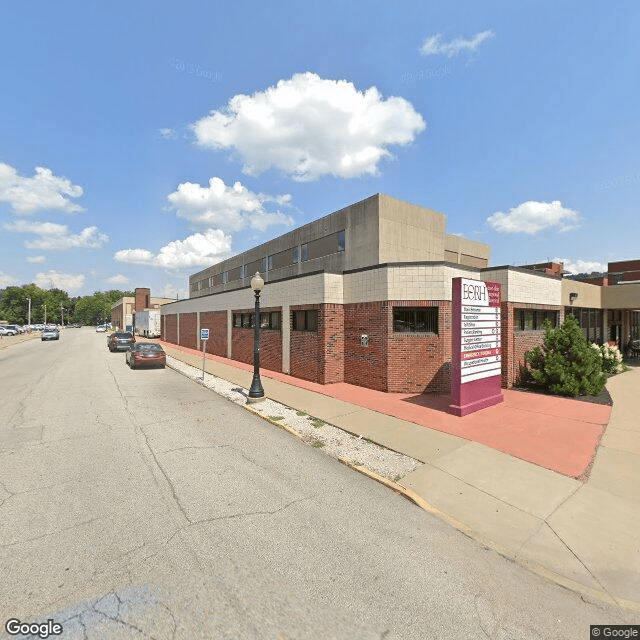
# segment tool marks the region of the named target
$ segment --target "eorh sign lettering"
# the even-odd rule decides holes
[[[453,278],[452,283],[453,312],[452,335],[452,372],[450,412],[458,416],[464,416],[479,410],[502,402],[501,377],[501,327],[500,304],[500,284],[462,278]]]

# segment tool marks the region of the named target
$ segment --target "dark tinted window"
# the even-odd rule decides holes
[[[116,332],[114,335],[115,337],[120,338],[128,339],[132,338],[132,334],[129,332]]]
[[[438,307],[420,307],[416,308],[406,307],[394,307],[393,312],[393,328],[394,332],[429,333],[438,334]]]

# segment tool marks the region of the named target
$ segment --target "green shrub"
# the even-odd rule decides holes
[[[545,331],[544,345],[524,354],[529,367],[530,379],[534,385],[558,395],[574,396],[585,395],[597,395],[603,390],[606,382],[606,376],[602,368],[602,355],[588,343],[575,317],[569,314],[560,328],[553,328],[547,320],[544,325]]]

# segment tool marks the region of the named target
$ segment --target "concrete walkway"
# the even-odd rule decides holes
[[[425,465],[401,479],[396,487],[424,508],[501,554],[566,587],[629,609],[640,611],[640,403],[640,367],[612,378],[607,386],[614,400],[614,408],[511,390],[505,391],[505,402],[460,419],[446,413],[447,397],[387,394],[345,384],[319,385],[274,372],[260,370],[267,397],[422,461]],[[251,384],[252,366],[206,354],[205,371],[246,388]],[[168,354],[196,367],[202,367],[202,353],[162,342]]]

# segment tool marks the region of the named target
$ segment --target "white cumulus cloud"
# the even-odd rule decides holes
[[[47,261],[46,260],[45,256],[39,255],[35,256],[27,256],[26,258],[27,262],[34,264],[42,264]]]
[[[408,101],[400,97],[383,98],[375,87],[360,91],[349,81],[324,79],[312,72],[294,74],[291,79],[278,81],[277,85],[250,95],[239,94],[230,99],[226,109],[215,110],[192,125],[198,144],[204,147],[233,150],[243,163],[243,172],[254,176],[274,167],[297,181],[310,181],[328,175],[344,178],[354,178],[365,174],[376,175],[381,159],[393,157],[388,147],[392,145],[407,145],[426,127],[424,120]]]
[[[293,224],[292,218],[278,211],[270,211],[265,208],[265,203],[274,203],[278,205],[287,205],[291,199],[291,195],[271,196],[251,192],[238,181],[232,186],[227,186],[219,177],[214,177],[209,180],[209,187],[204,187],[195,183],[187,182],[179,184],[177,190],[167,196],[171,209],[175,210],[178,216],[186,219],[195,224],[227,230],[239,230],[247,226],[259,230],[264,230],[271,225],[283,224],[289,226]]]
[[[77,291],[83,287],[86,277],[82,274],[71,274],[53,270],[36,274],[35,280],[35,284],[44,289],[56,288],[68,291]]]
[[[581,218],[579,213],[570,209],[563,207],[561,201],[544,202],[528,201],[510,209],[508,213],[496,212],[489,216],[486,221],[492,228],[501,233],[519,233],[534,234],[545,229],[554,228],[561,232],[567,231],[579,226]]]
[[[5,224],[4,228],[13,232],[33,234],[40,237],[34,240],[25,241],[24,246],[29,249],[48,250],[66,250],[76,248],[98,248],[105,244],[109,239],[107,235],[100,232],[96,226],[87,227],[78,234],[71,233],[67,225],[47,222],[32,222],[24,220],[18,220]]]
[[[212,229],[202,233],[196,233],[183,240],[178,240],[170,242],[155,253],[145,249],[128,249],[117,251],[114,256],[115,261],[137,264],[145,264],[172,270],[190,267],[211,265],[229,257],[231,248],[231,236],[225,234],[222,230]]]
[[[425,56],[434,55],[444,55],[450,58],[454,57],[464,52],[474,53],[482,43],[494,37],[495,33],[491,30],[480,32],[469,38],[459,36],[448,42],[442,40],[442,34],[436,34],[426,38],[419,51]]]
[[[116,275],[112,276],[105,279],[106,283],[114,285],[125,285],[129,283],[129,278],[121,273]]]
[[[580,259],[573,260],[568,258],[563,258],[555,257],[552,262],[561,262],[564,266],[564,270],[573,274],[599,272],[607,272],[608,266],[607,264],[594,261],[587,261]]]
[[[17,284],[17,279],[13,276],[0,271],[0,288],[3,288]]]
[[[180,286],[172,282],[165,282],[161,291],[160,297],[179,299],[185,299],[189,298],[188,289]]]
[[[51,170],[43,167],[36,167],[36,174],[32,177],[24,177],[19,175],[16,169],[5,163],[0,163],[0,202],[9,203],[14,212],[21,214],[28,214],[43,210],[58,210],[70,213],[80,212],[84,209],[70,199],[82,196],[83,192],[82,187],[73,184],[67,178],[55,176]]]

